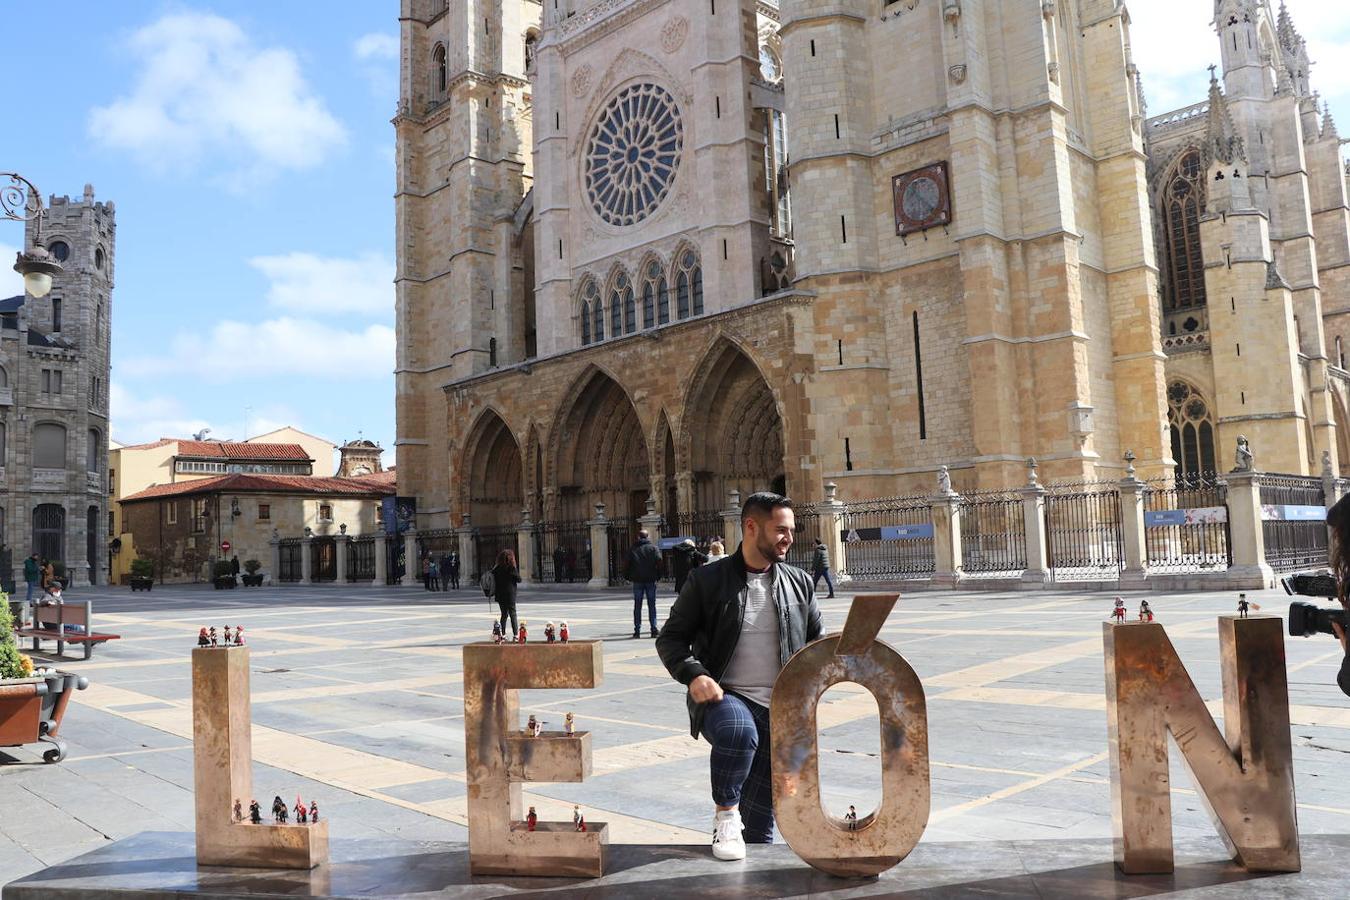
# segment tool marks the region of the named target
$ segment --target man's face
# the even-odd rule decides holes
[[[746,518],[744,525],[746,537],[764,558],[777,562],[783,562],[793,542],[795,523],[795,515],[791,508],[776,508],[769,517],[752,514]]]

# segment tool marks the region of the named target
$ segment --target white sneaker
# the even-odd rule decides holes
[[[746,856],[746,847],[742,833],[743,826],[738,809],[716,811],[712,844],[713,855],[719,860],[743,860]]]

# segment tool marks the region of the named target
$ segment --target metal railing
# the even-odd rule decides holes
[[[591,575],[591,555],[590,528],[584,520],[577,520],[544,524],[537,527],[533,535],[535,551],[534,576],[536,580],[546,582],[588,582]]]
[[[1325,521],[1325,498],[1322,479],[1315,477],[1270,473],[1257,475],[1262,509],[1262,534],[1267,564],[1278,573],[1326,567],[1328,563],[1328,534]]]
[[[373,581],[375,577],[375,550],[376,544],[374,538],[354,538],[349,542],[347,560],[347,568],[346,577],[349,582]]]
[[[1085,482],[1080,484],[1054,486],[1045,497],[1044,508],[1048,564],[1051,578],[1056,581],[1093,580],[1117,580],[1124,565],[1119,494],[1117,486],[1111,482]]]
[[[517,551],[517,526],[505,526],[475,527],[473,534],[474,556],[472,569],[470,576],[474,583],[480,582],[482,574],[493,567],[501,550],[510,549],[514,555]]]
[[[286,583],[300,582],[302,575],[302,564],[303,544],[300,539],[285,539],[279,542],[279,564],[278,581]]]
[[[311,581],[315,583],[335,582],[337,578],[336,553],[336,541],[332,538],[313,538],[310,545],[311,561]]]
[[[803,569],[809,573],[813,571],[813,557],[817,540],[821,538],[819,513],[808,507],[794,510],[795,516],[794,542],[787,555],[786,562]],[[727,553],[733,552],[735,548],[728,548]]]
[[[848,574],[855,580],[878,580],[927,577],[933,573],[935,566],[930,498],[926,497],[895,497],[846,503],[841,520]]]
[[[636,541],[638,528],[635,522],[628,520],[612,520],[606,528],[609,561],[608,584],[612,586],[621,585],[626,581],[625,574],[629,552]]]
[[[1016,493],[988,492],[963,495],[960,510],[962,568],[968,578],[1018,577],[1027,567],[1025,525],[1022,498]]]
[[[1225,571],[1231,564],[1231,542],[1226,483],[1214,473],[1191,473],[1148,481],[1143,495],[1146,561],[1150,573],[1187,573]]]

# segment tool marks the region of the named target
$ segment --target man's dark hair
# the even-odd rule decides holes
[[[741,513],[741,521],[753,514],[766,517],[771,516],[776,509],[782,508],[793,509],[793,502],[788,497],[772,492],[762,491],[753,493],[744,501]]]

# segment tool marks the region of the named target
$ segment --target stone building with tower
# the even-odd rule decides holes
[[[0,500],[0,539],[9,555],[6,574],[21,586],[23,559],[31,552],[63,563],[74,585],[106,582],[108,394],[116,232],[114,203],[95,200],[93,186],[86,185],[81,199],[51,196],[41,219],[40,242],[62,267],[49,294],[39,300],[25,294],[0,301],[0,474],[5,488]],[[32,248],[39,235],[37,220],[26,223],[24,248]]]
[[[650,496],[666,520],[724,509],[730,491],[773,487],[811,503],[833,482],[846,499],[930,491],[941,464],[959,491],[1021,485],[1030,456],[1046,480],[1119,479],[1129,450],[1142,477],[1223,466],[1239,433],[1247,435],[1265,468],[1305,474],[1346,459],[1336,338],[1350,325],[1345,178],[1331,116],[1317,109],[1301,37],[1267,0],[1217,0],[1213,10],[1220,70],[1207,102],[1150,119],[1132,52],[1128,6],[1113,0],[547,0],[400,0],[402,60],[397,132],[397,493],[417,499],[417,528],[499,525],[587,520],[599,502],[617,519],[639,518]]]

